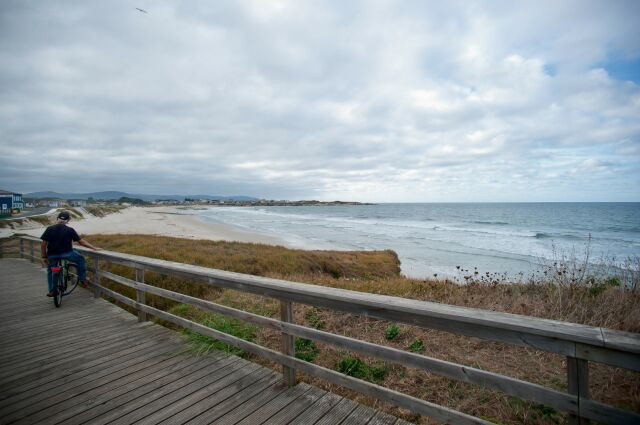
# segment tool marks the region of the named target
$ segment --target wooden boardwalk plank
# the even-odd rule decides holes
[[[348,425],[366,425],[372,418],[375,414],[377,412],[369,407],[360,404],[357,408],[352,411],[350,415],[341,422],[341,424]]]
[[[395,425],[398,419],[395,417],[386,413],[378,411],[374,416],[369,422],[367,425]]]
[[[158,349],[145,353],[134,359],[109,368],[102,368],[98,371],[93,372],[90,376],[83,376],[84,379],[77,379],[69,380],[65,383],[60,383],[56,382],[57,385],[50,385],[45,389],[39,387],[23,393],[23,401],[19,402],[15,400],[11,403],[11,410],[17,410],[32,405],[38,402],[85,385],[89,382],[95,383],[102,379],[117,379],[121,376],[130,374],[155,362],[159,362],[165,359],[164,355],[175,351],[175,348],[164,345],[160,345]],[[4,407],[0,411],[6,413]]]
[[[176,423],[200,423],[203,419],[207,424],[204,413],[215,409],[235,395],[259,383],[261,380],[269,375],[273,376],[270,370],[263,368],[259,368],[219,390],[212,393],[204,388],[185,399],[187,407],[164,421],[165,424]],[[141,423],[156,423],[154,419],[152,422],[144,421]]]
[[[277,397],[282,393],[289,389],[282,381],[280,376],[278,376],[279,380],[277,380],[275,384],[271,385],[261,392],[217,419],[215,424],[224,425],[229,425],[237,423],[257,410],[261,407]]]
[[[26,377],[38,371],[49,370],[71,364],[86,358],[94,357],[100,355],[100,351],[93,351],[107,349],[114,343],[124,343],[141,337],[136,329],[131,329],[104,340],[99,340],[91,341],[86,345],[82,347],[83,354],[77,354],[79,350],[69,352],[65,350],[61,353],[57,353],[44,359],[40,357],[33,359],[25,360],[20,367],[16,367],[11,371],[6,372],[0,375],[0,386],[9,385],[9,383]]]
[[[36,422],[42,416],[47,417],[59,410],[64,410],[67,401],[71,404],[77,402],[76,397],[86,394],[92,391],[99,392],[103,392],[111,386],[106,385],[113,382],[116,385],[120,385],[124,382],[146,376],[166,372],[167,368],[179,363],[184,359],[177,356],[169,357],[170,355],[149,360],[129,369],[131,371],[122,371],[114,375],[88,381],[62,392],[57,392],[55,389],[47,393],[42,400],[23,406],[11,406],[12,412],[3,414],[3,419],[10,422],[15,419],[20,419],[29,417],[26,422]],[[30,415],[35,415],[35,417],[30,417]]]
[[[146,406],[143,412],[145,417],[139,423],[157,423],[164,419],[175,415],[181,412],[195,404],[209,394],[215,396],[218,392],[243,380],[248,376],[255,379],[252,375],[259,370],[259,365],[245,364],[242,362],[238,362],[237,367],[221,379],[218,379],[205,385],[189,385],[182,388],[177,394],[172,396],[175,400],[167,408],[157,411]]]
[[[216,423],[218,418],[254,397],[269,387],[282,380],[282,376],[279,376],[269,373],[260,380],[250,387],[238,392],[227,399],[211,408],[195,418],[190,423],[201,423],[203,424]]]
[[[120,325],[115,325],[111,327],[101,328],[96,330],[86,329],[79,331],[75,331],[69,336],[57,333],[53,333],[49,336],[54,339],[50,342],[42,341],[31,341],[25,344],[19,349],[14,350],[6,354],[2,354],[4,360],[0,369],[0,380],[6,369],[12,370],[14,363],[19,363],[24,364],[24,358],[27,353],[31,362],[45,358],[50,358],[50,353],[54,350],[59,356],[66,356],[68,352],[72,353],[76,352],[80,349],[86,349],[91,342],[104,343],[108,343],[113,339],[120,337],[126,331],[133,328],[124,327]]]
[[[230,373],[238,367],[238,359],[232,358],[224,358],[215,363],[205,360],[205,366],[193,368],[192,373],[180,373],[180,379],[175,375],[169,375],[167,379],[161,379],[133,389],[127,393],[123,392],[116,397],[112,397],[108,402],[109,409],[96,416],[91,416],[91,423],[96,425],[109,423],[115,420],[119,423],[132,423],[149,415],[148,407],[151,406],[160,409],[179,399],[180,390],[184,387],[190,385],[202,385]],[[89,415],[96,413],[92,411],[78,418],[74,417],[64,424],[78,424],[83,423]]]
[[[118,358],[145,347],[151,341],[143,340],[139,340],[128,343],[116,344],[103,351],[101,356],[90,361],[73,364],[65,368],[57,368],[54,370],[46,370],[31,376],[22,382],[3,389],[0,393],[0,399],[4,400],[6,398],[13,397],[17,394],[59,379],[68,379],[83,370],[90,370],[94,368],[99,367],[106,361]],[[165,343],[163,339],[157,338],[156,342]]]
[[[53,377],[48,376],[39,380],[31,381],[31,385],[24,387],[19,387],[14,389],[14,394],[9,393],[0,398],[0,408],[8,404],[15,403],[23,399],[31,398],[43,392],[53,388],[60,388],[72,382],[88,378],[88,375],[94,376],[94,374],[107,374],[141,361],[149,357],[148,353],[167,346],[161,341],[155,341],[151,340],[139,345],[104,358],[105,362],[83,368],[79,368],[74,371],[64,375]]]
[[[325,393],[323,396],[301,414],[288,423],[291,425],[304,425],[313,424],[317,421],[341,401],[342,397],[331,393]]]
[[[282,409],[263,423],[273,425],[285,425],[306,410],[306,409],[313,404],[327,392],[315,387],[311,387],[311,389],[303,394],[295,400],[295,402],[287,405],[286,408]]]
[[[0,328],[0,425],[37,424],[166,424],[258,424],[367,423],[374,425],[394,425],[397,419],[303,383],[290,388],[283,385],[281,374],[240,358],[216,352],[201,356],[192,352],[183,339],[173,331],[149,322],[139,323],[137,317],[99,298],[94,298],[91,292],[80,288],[64,299],[61,308],[55,308],[51,299],[46,297],[46,275],[41,268],[24,260],[0,259],[0,319],[4,325]]]
[[[74,398],[74,404],[65,409],[59,409],[55,412],[49,412],[49,416],[41,418],[43,423],[55,421],[55,423],[94,423],[94,418],[104,413],[115,413],[121,415],[116,406],[126,402],[129,398],[139,394],[143,394],[157,389],[159,382],[169,382],[174,380],[178,377],[187,376],[186,370],[201,369],[207,366],[207,362],[189,356],[189,358],[182,358],[171,364],[166,363],[137,373],[130,377],[109,383]]]
[[[358,404],[350,399],[343,398],[338,404],[319,420],[316,423],[316,425],[332,425],[341,423],[351,412],[357,408]]]
[[[247,416],[237,423],[240,425],[251,425],[260,424],[275,414],[283,408],[296,400],[300,396],[311,389],[310,385],[302,383],[279,394],[274,398],[257,409],[251,414]]]

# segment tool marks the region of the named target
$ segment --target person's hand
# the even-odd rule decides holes
[[[42,261],[43,267],[47,267],[49,266],[49,262],[48,258],[43,258]]]

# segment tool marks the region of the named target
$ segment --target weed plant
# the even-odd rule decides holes
[[[337,363],[336,368],[340,372],[353,377],[369,381],[378,382],[384,380],[388,372],[385,367],[373,367],[358,357],[352,357],[348,356],[343,358]]]
[[[393,340],[397,338],[400,332],[400,328],[395,324],[391,324],[385,331],[385,338],[388,340]]]
[[[313,362],[319,353],[319,350],[315,343],[312,340],[303,338],[295,338],[295,357],[308,362]]]

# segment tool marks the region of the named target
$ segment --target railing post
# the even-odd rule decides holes
[[[21,237],[19,241],[20,258],[23,259],[24,257],[24,241]]]
[[[29,241],[30,245],[30,253],[31,257],[30,260],[32,263],[36,261],[35,258],[34,248],[35,242],[31,240]]]
[[[590,399],[589,389],[588,362],[589,361],[567,356],[567,371],[568,393],[579,396],[578,405],[580,407],[580,399]],[[578,415],[570,415],[569,418],[568,423],[572,425],[587,425],[591,422],[586,419],[582,418]]]
[[[94,264],[93,269],[93,285],[94,283],[93,294],[94,298],[98,298],[100,293],[98,286],[100,282],[99,273],[99,260],[96,256],[92,256]]]
[[[294,356],[295,352],[294,343],[294,337],[283,332],[281,338],[281,352],[286,355],[290,356]],[[290,301],[281,300],[280,303],[281,321],[291,323],[293,323],[293,315],[292,302]],[[285,384],[290,387],[296,385],[296,373],[294,368],[283,365],[283,376]]]
[[[145,291],[140,289],[136,289],[136,301],[139,303],[146,304],[146,300]],[[140,269],[136,268],[135,271],[135,276],[136,282],[144,283],[144,269]],[[146,313],[138,309],[138,321],[143,322],[147,320]]]

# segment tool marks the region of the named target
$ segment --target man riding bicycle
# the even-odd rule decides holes
[[[70,219],[70,213],[63,211],[58,214],[56,224],[48,227],[42,235],[41,252],[44,266],[47,267],[48,292],[46,296],[53,297],[53,286],[52,271],[50,265],[50,261],[60,259],[67,259],[77,265],[78,277],[81,285],[86,286],[86,269],[84,257],[77,252],[73,250],[73,242],[94,250],[100,249],[81,239],[75,230],[67,225]]]

